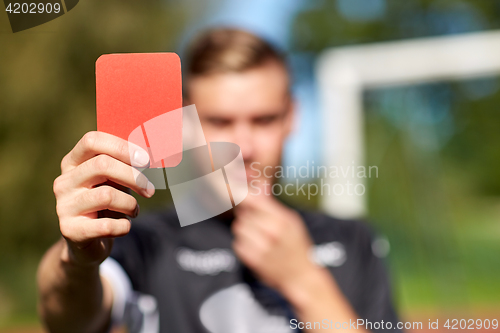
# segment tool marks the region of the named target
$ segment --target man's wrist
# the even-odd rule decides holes
[[[307,307],[311,304],[318,300],[319,297],[326,292],[329,293],[334,287],[335,282],[333,281],[329,272],[324,267],[311,263],[311,266],[304,270],[287,281],[281,286],[280,290],[283,295],[291,304],[293,306],[298,309]]]
[[[69,245],[66,239],[62,238],[60,242],[60,250],[59,263],[64,273],[69,276],[76,275],[79,279],[84,278],[88,276],[95,276],[99,274],[99,264],[95,264],[83,265],[74,260],[73,256],[71,255]]]

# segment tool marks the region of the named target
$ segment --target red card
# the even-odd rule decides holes
[[[151,160],[151,167],[173,167],[179,164],[182,158],[182,92],[181,69],[180,59],[176,53],[145,53],[143,54],[110,54],[101,56],[96,63],[96,93],[97,115],[97,130],[112,134],[141,146],[147,145]],[[138,138],[139,127],[145,137]]]

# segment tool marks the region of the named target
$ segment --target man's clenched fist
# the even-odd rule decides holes
[[[138,147],[131,145],[126,141],[115,136],[100,132],[88,132],[63,159],[61,165],[61,175],[55,179],[53,187],[57,203],[57,214],[59,218],[60,230],[66,241],[65,248],[62,254],[63,261],[70,262],[81,265],[98,265],[110,254],[113,237],[123,236],[130,231],[130,221],[128,217],[136,217],[139,211],[139,207],[135,198],[127,192],[127,187],[145,197],[151,197],[155,190],[153,184],[149,182],[145,176],[131,166],[141,167],[149,164],[149,156],[145,151]]]
[[[281,291],[287,290],[299,284],[305,274],[317,269],[316,265],[310,260],[310,252],[312,244],[307,230],[302,219],[298,213],[280,203],[272,196],[249,194],[245,200],[235,208],[236,218],[232,226],[235,237],[233,246],[236,254],[244,264],[257,274],[260,279],[269,286]]]

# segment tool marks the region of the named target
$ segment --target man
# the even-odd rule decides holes
[[[263,169],[279,167],[283,144],[292,127],[294,107],[289,88],[290,80],[283,57],[264,41],[244,31],[223,28],[208,31],[196,39],[189,50],[184,89],[186,105],[196,104],[207,142],[227,141],[238,144],[243,155],[248,179],[254,185],[246,199],[231,212],[181,229],[174,210],[144,216],[131,222],[128,217],[136,218],[139,212],[136,200],[123,189],[128,188],[147,198],[154,194],[154,187],[144,176],[136,181],[132,176],[132,166],[146,166],[149,162],[146,152],[136,151],[131,160],[126,141],[104,133],[88,132],[61,162],[62,174],[53,182],[60,228],[63,238],[48,251],[41,262],[38,275],[41,316],[51,332],[105,332],[113,325],[125,323],[131,332],[209,332],[213,333],[319,331],[326,329],[364,330],[364,326],[352,326],[359,319],[374,322],[390,322],[396,328],[396,317],[391,305],[389,286],[382,263],[372,252],[370,234],[360,222],[338,220],[316,213],[297,212],[281,203],[269,193],[270,180],[265,178]],[[313,251],[328,254],[312,261]]]

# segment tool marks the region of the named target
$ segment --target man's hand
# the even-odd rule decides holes
[[[132,165],[140,167],[149,165],[149,156],[144,150],[110,134],[89,131],[63,159],[61,165],[62,174],[54,181],[54,191],[57,203],[56,207],[61,232],[64,238],[53,246],[45,255],[40,264],[38,272],[39,308],[42,319],[51,332],[99,333],[105,332],[110,320],[113,297],[111,285],[99,275],[99,264],[110,254],[113,238],[127,234],[130,229],[130,222],[128,218],[137,216],[139,209],[136,199],[126,192],[128,187],[146,198],[154,195],[154,187],[143,174],[134,169]]]
[[[235,252],[242,262],[254,272],[263,282],[279,291],[292,305],[301,322],[320,322],[325,319],[341,322],[355,321],[357,316],[329,272],[311,261],[310,254],[312,243],[303,221],[298,213],[284,206],[271,196],[261,195],[256,196],[250,194],[242,203],[235,208],[236,218],[232,226],[235,237],[233,246]],[[319,330],[311,330],[307,332],[319,332]],[[268,191],[260,191],[264,193],[271,193]]]
[[[235,236],[234,249],[239,258],[266,284],[282,292],[300,284],[306,274],[319,269],[310,259],[310,252],[312,244],[308,232],[300,215],[295,211],[286,207],[271,196],[249,194],[245,200],[235,208],[236,219],[233,224],[233,231]]]
[[[54,181],[54,191],[57,203],[57,214],[59,218],[60,229],[67,245],[62,254],[62,261],[68,261],[80,265],[97,265],[109,255],[113,237],[123,236],[130,231],[130,220],[125,216],[136,217],[139,211],[136,199],[124,191],[125,188],[130,188],[144,197],[151,197],[154,193],[154,187],[144,175],[140,173],[131,166],[146,166],[149,162],[149,156],[143,149],[134,146],[135,151],[129,153],[129,142],[112,135],[100,132],[88,132],[62,160],[61,167],[62,174]]]

